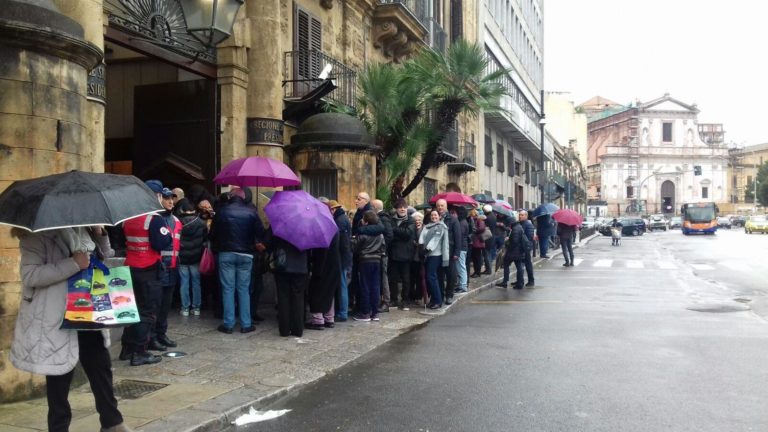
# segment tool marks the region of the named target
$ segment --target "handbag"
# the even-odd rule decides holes
[[[484,231],[480,234],[481,238],[483,241],[487,241],[491,239],[493,235],[491,231],[487,226]]]
[[[67,282],[67,301],[61,328],[65,329],[86,330],[96,330],[119,327],[133,324],[139,322],[139,315],[133,290],[130,268],[125,266],[109,268],[92,256],[91,262],[88,268],[77,273],[69,278]]]
[[[201,259],[199,266],[199,273],[206,275],[210,275],[214,274],[215,270],[215,259],[213,253],[209,247],[204,247]]]
[[[287,256],[285,250],[281,248],[278,248],[273,251],[269,260],[269,267],[271,271],[276,272],[281,272],[285,271],[287,263]]]

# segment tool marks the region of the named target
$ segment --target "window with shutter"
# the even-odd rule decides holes
[[[517,175],[517,171],[513,168],[517,168],[515,165],[514,160],[513,153],[510,149],[507,152],[507,162],[508,176],[513,177]]]
[[[485,161],[484,162],[486,166],[491,167],[493,166],[493,155],[492,140],[490,135],[485,135],[485,139],[484,156]]]
[[[530,184],[531,177],[530,168],[529,162],[525,162],[524,166],[525,182],[526,184]]]
[[[322,22],[306,10],[295,4],[294,39],[294,50],[299,52],[294,64],[296,79],[308,79],[317,78],[323,67],[319,54],[322,49]]]
[[[496,144],[497,164],[497,171],[500,172],[504,172],[505,170],[504,155],[504,151],[503,144],[499,143]]]

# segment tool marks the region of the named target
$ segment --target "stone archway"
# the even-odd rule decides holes
[[[661,209],[663,213],[675,213],[675,184],[669,180],[665,180],[661,185],[661,193],[662,209]]]

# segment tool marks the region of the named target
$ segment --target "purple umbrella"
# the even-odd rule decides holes
[[[274,159],[256,156],[233,160],[225,166],[214,179],[214,183],[221,184],[234,185],[242,187],[252,186],[255,187],[269,187],[296,186],[300,185],[300,181],[295,173],[284,163]]]
[[[273,234],[289,242],[299,249],[304,250],[314,248],[325,248],[329,246],[338,229],[327,205],[319,201],[303,190],[294,190],[292,191],[277,191],[269,203],[265,206],[264,210],[270,222]]]

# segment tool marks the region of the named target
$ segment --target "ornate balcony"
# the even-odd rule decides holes
[[[455,128],[451,128],[445,136],[439,148],[436,156],[435,167],[439,166],[446,163],[452,163],[456,161],[459,154],[458,133]]]
[[[457,161],[448,163],[448,169],[454,172],[462,173],[476,170],[475,144],[465,141],[459,150],[459,157]]]
[[[283,115],[285,120],[302,117],[302,113],[314,110],[318,101],[323,100],[353,108],[356,102],[356,71],[343,63],[320,51],[314,50],[307,51],[290,51],[284,53],[284,69],[283,80],[285,107]],[[332,67],[326,78],[320,78],[321,73],[328,66]]]
[[[424,44],[429,32],[423,21],[427,15],[426,0],[378,0],[374,15],[373,43],[375,48],[380,48],[386,56],[391,58],[396,62],[412,53],[420,44]]]

